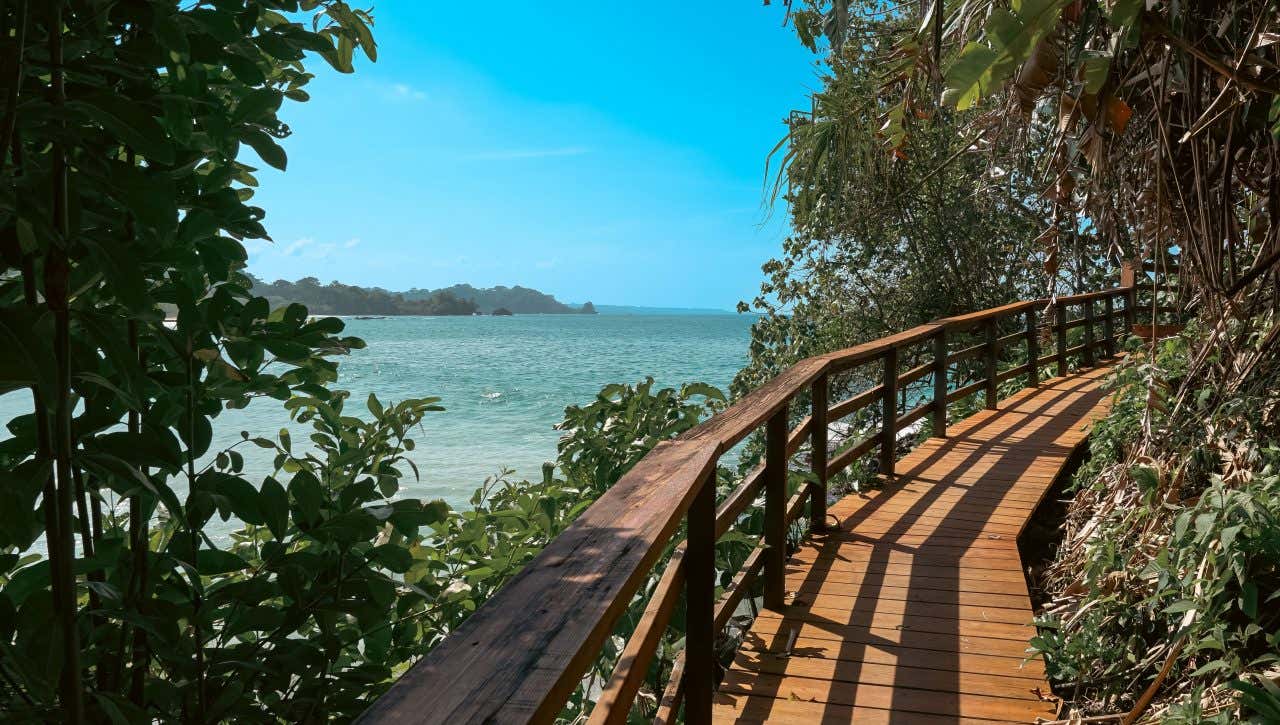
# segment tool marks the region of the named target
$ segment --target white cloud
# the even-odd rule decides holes
[[[403,83],[394,83],[388,88],[387,95],[394,100],[402,100],[419,101],[427,99],[426,93],[407,84]]]
[[[305,237],[307,238],[301,238],[284,247],[281,253],[286,256],[290,256],[315,243],[313,238]]]
[[[576,156],[591,153],[591,149],[580,146],[569,146],[566,147],[489,150],[468,155],[466,158],[473,160],[513,160],[539,158]]]
[[[353,238],[343,243],[343,248],[347,249],[351,249],[359,245],[363,241],[359,238]]]

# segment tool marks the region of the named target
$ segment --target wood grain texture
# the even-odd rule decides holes
[[[487,722],[550,722],[556,716],[622,611],[675,532],[695,491],[689,480],[703,481],[713,468],[715,452],[690,443],[661,443],[439,646],[417,663],[362,715],[363,721],[431,723]]]
[[[830,506],[828,521],[840,523],[837,529],[810,537],[786,563],[787,607],[763,613],[755,620],[720,687],[714,710],[716,722],[849,723],[957,723],[1030,722],[1055,715],[1041,662],[1027,659],[1027,642],[1034,633],[1031,605],[1016,543],[1018,534],[1088,434],[1088,424],[1107,409],[1109,400],[1098,386],[1106,368],[1095,368],[1064,378],[1052,378],[950,427],[948,438],[931,438],[896,463],[897,474],[878,489],[846,497]]]

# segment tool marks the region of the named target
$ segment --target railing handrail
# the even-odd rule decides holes
[[[1084,323],[1087,342],[1075,348],[1090,365],[1096,346],[1114,352],[1113,298],[1124,297],[1125,331],[1132,325],[1134,285],[1074,295],[1025,301],[941,319],[859,345],[799,361],[724,410],[674,439],[656,446],[455,631],[399,679],[365,714],[361,721],[500,722],[550,722],[559,713],[640,586],[688,514],[691,553],[681,544],[634,639],[616,672],[603,697],[613,709],[597,705],[592,721],[624,721],[639,680],[628,668],[644,670],[649,660],[641,645],[653,642],[665,627],[681,585],[714,592],[713,571],[684,576],[690,555],[705,557],[707,549],[764,490],[766,495],[766,547],[758,548],[741,572],[742,586],[732,588],[716,608],[714,621],[724,621],[756,572],[765,575],[765,607],[781,604],[783,526],[802,512],[806,497],[812,495],[816,528],[823,527],[826,479],[856,457],[845,452],[828,469],[825,425],[814,427],[808,418],[790,432],[786,427],[789,402],[807,390],[821,391],[814,404],[825,422],[829,411],[826,390],[827,376],[885,358],[883,427],[878,436],[862,442],[860,455],[880,444],[882,464],[891,475],[899,418],[894,394],[898,389],[897,350],[935,340],[933,419],[945,435],[947,402],[986,389],[988,407],[994,407],[996,383],[1013,375],[1030,373],[1034,385],[1039,367],[1057,361],[1060,375],[1066,372],[1066,329]],[[719,457],[766,423],[769,430],[767,459],[714,511],[714,473]],[[946,334],[987,325],[987,378],[961,389],[947,392]],[[994,326],[998,320],[1026,313],[1025,338],[1034,361],[996,376],[995,359],[1002,345]],[[813,467],[821,485],[801,490],[784,503],[786,459],[820,426],[822,444],[813,448]],[[1057,331],[1058,352],[1040,358],[1037,339],[1043,330]],[[1056,322],[1041,327],[1034,321],[1038,310],[1056,310]],[[1084,319],[1067,324],[1065,309],[1084,304]],[[1107,300],[1107,315],[1094,318],[1093,301]],[[663,701],[679,699],[681,681],[675,681]],[[1093,340],[1093,326],[1105,321],[1105,338]],[[915,420],[930,412],[920,407],[901,417]],[[698,706],[709,713],[709,693]],[[695,596],[689,593],[691,619]],[[703,624],[713,623],[708,609]]]

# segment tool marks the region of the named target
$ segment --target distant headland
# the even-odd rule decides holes
[[[305,277],[294,282],[283,280],[268,283],[249,275],[253,282],[253,294],[267,298],[273,307],[294,302],[304,304],[312,314],[389,316],[396,315],[559,314],[597,314],[595,306],[589,301],[581,305],[568,305],[557,300],[554,296],[523,286],[479,288],[464,283],[436,290],[415,288],[402,292],[396,292],[377,287],[364,287],[345,284],[335,281],[323,285],[316,277]]]

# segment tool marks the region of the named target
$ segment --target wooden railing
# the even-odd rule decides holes
[[[657,722],[672,722],[682,705],[687,723],[709,723],[719,671],[714,641],[754,585],[762,585],[764,608],[783,607],[787,528],[806,515],[812,531],[826,526],[827,481],[857,460],[876,452],[879,474],[893,476],[900,430],[929,417],[933,435],[946,436],[949,405],[980,392],[988,409],[996,406],[999,383],[1020,376],[1034,387],[1046,365],[1065,376],[1070,359],[1091,367],[1099,355],[1111,356],[1135,321],[1137,283],[1130,272],[1124,286],[1085,294],[1021,302],[929,323],[871,342],[799,362],[725,410],[671,441],[659,444],[461,626],[403,676],[363,715],[363,722],[550,722],[558,715],[614,629],[618,619],[685,523],[686,539],[677,545],[590,716],[593,723],[624,723],[683,592],[687,640],[658,705]],[[764,536],[720,596],[716,596],[715,544],[763,494]],[[715,472],[719,457],[764,426],[765,460],[717,505]],[[842,440],[829,452],[829,425],[866,409],[879,419],[878,430],[863,440]],[[788,462],[808,441],[811,478],[788,498]],[[831,404],[831,392],[868,379],[865,368],[878,366],[878,384]],[[810,415],[788,430],[792,401],[808,393]],[[1026,362],[1001,370],[1002,353],[1024,345]]]

